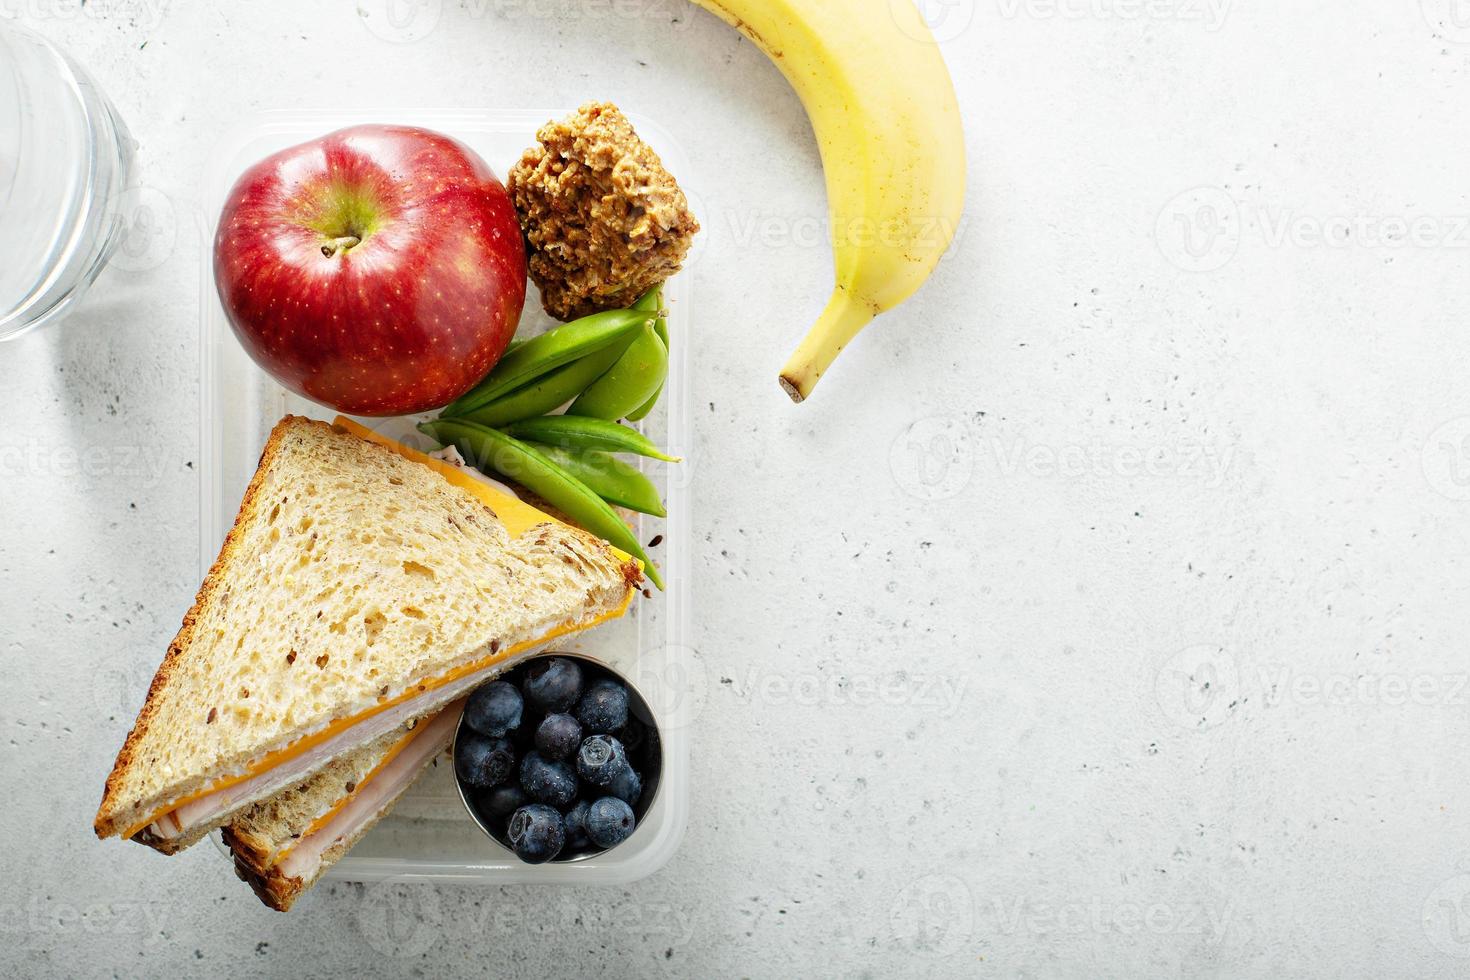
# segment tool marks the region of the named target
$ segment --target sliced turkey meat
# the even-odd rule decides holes
[[[352,839],[364,825],[375,819],[417,776],[426,765],[449,745],[461,713],[452,705],[430,722],[419,727],[407,737],[407,745],[398,749],[388,762],[357,786],[344,805],[340,806],[321,827],[311,830],[276,862],[277,869],[287,877],[305,877],[315,873],[326,852],[341,843]]]
[[[467,674],[374,713],[324,739],[313,742],[310,737],[302,740],[303,749],[261,772],[233,782],[176,806],[141,829],[159,840],[168,841],[220,825],[249,805],[278,793],[314,774],[336,758],[418,718],[426,717],[442,706],[467,694],[491,676],[538,652],[543,643],[509,659]]]

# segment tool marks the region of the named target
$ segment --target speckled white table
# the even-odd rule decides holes
[[[773,381],[784,354],[817,311],[830,278],[818,153],[797,100],[756,49],[683,0],[429,0],[414,19],[388,19],[384,2],[191,4],[144,0],[0,0],[0,8],[65,44],[100,77],[141,140],[142,202],[125,269],[108,272],[75,318],[0,349],[0,634],[5,801],[0,807],[0,975],[20,977],[351,975],[961,975],[1051,977],[1458,977],[1470,972],[1470,364],[1469,23],[1452,0],[1317,3],[1232,0],[988,0],[933,7],[968,122],[972,191],[959,245],[923,294],[863,337],[807,406],[790,406]],[[698,296],[695,637],[707,689],[695,733],[693,813],[682,849],[661,873],[624,889],[320,888],[287,917],[264,910],[207,846],[171,859],[90,836],[101,781],[155,664],[196,588],[200,174],[221,133],[245,112],[290,106],[555,106],[606,97],[663,122],[687,150],[707,241],[691,273]]]

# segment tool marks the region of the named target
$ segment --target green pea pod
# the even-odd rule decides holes
[[[506,427],[508,433],[517,438],[572,450],[598,450],[617,453],[628,453],[669,462],[680,462],[679,458],[664,454],[646,437],[634,429],[611,421],[568,415],[553,415],[519,421]]]
[[[665,380],[661,381],[657,389],[653,394],[642,406],[626,416],[627,420],[631,422],[641,421],[648,416],[656,405],[663,392],[666,380],[666,375]],[[667,353],[669,349],[668,332],[665,318],[661,317],[655,321],[655,331],[664,345],[667,359]]]
[[[519,345],[501,360],[476,387],[443,410],[445,417],[460,417],[486,405],[541,376],[646,328],[650,321],[647,311],[615,310],[595,314],[564,324]]]
[[[526,487],[566,514],[574,523],[642,561],[645,574],[662,591],[665,584],[633,532],[595,492],[531,446],[494,429],[457,419],[439,419],[418,424],[418,429],[442,444],[455,446],[465,459],[481,470],[488,469]]]
[[[662,307],[662,285],[650,289],[629,308],[647,312],[659,312]]]
[[[662,384],[667,370],[667,351],[649,321],[635,337],[625,353],[608,371],[577,398],[568,409],[569,414],[612,420],[622,418],[640,408]]]
[[[665,386],[662,380],[658,387],[644,404],[625,416],[630,423],[640,421],[648,416],[656,405]],[[645,294],[632,308],[662,311],[662,287],[659,286]],[[655,331],[663,342],[666,354],[671,349],[666,319],[662,315],[654,322]]]
[[[631,422],[639,422],[645,419],[651,412],[656,405],[662,393],[663,387],[661,383],[659,388],[643,406],[626,416],[626,419]]]
[[[571,414],[582,414],[582,416],[596,416],[608,419],[619,419],[626,414],[634,423],[649,413],[640,407],[625,413],[616,413],[616,408],[622,407],[622,403],[603,407],[614,414],[603,414],[603,411],[579,411],[575,408],[580,404],[585,407],[590,403],[579,398],[578,402],[566,410]],[[663,308],[663,287],[658,286],[643,293],[629,309],[636,310],[644,310],[650,313],[659,313]],[[607,389],[611,385],[617,385],[616,376],[600,386],[600,392],[592,392],[592,399],[607,401]],[[619,365],[619,376],[637,372],[637,367],[633,364]],[[659,381],[659,387],[644,405],[649,407],[659,399],[659,391],[663,391],[663,381]],[[664,364],[668,359],[669,342],[664,341]],[[663,322],[663,316],[653,322],[655,332]],[[637,351],[629,350],[628,357],[638,357]],[[637,420],[634,415],[638,414]]]
[[[665,517],[666,513],[656,487],[635,467],[608,453],[594,450],[573,451],[542,444],[528,443],[536,450],[594,491],[608,503],[660,518]]]
[[[554,371],[480,408],[459,416],[497,430],[520,420],[544,415],[576,398],[612,367],[633,342],[631,337],[626,342],[618,341]],[[627,309],[656,313],[663,307],[663,294],[654,286]],[[658,329],[661,318],[653,327]]]
[[[559,368],[488,404],[458,417],[493,428],[499,428],[514,422],[548,413],[574,399],[616,362],[627,348],[628,342],[618,341]]]

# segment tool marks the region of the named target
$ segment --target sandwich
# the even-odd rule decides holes
[[[237,518],[166,656],[108,778],[94,825],[98,837],[123,836],[173,854],[260,802],[306,782],[333,761],[439,711],[500,671],[562,637],[623,615],[642,581],[641,565],[605,542],[494,491],[449,463],[436,461],[341,418],[333,425],[289,416],[274,427]]]
[[[250,807],[222,828],[222,840],[231,853],[237,873],[267,906],[284,912],[386,814],[426,768],[442,755],[452,740],[463,704],[462,700],[442,710],[436,717],[407,725],[337,759],[309,780]]]

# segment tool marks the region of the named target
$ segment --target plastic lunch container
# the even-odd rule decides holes
[[[564,864],[527,865],[485,835],[466,814],[455,787],[452,768],[442,760],[422,776],[393,810],[324,876],[329,880],[373,882],[389,879],[453,882],[621,884],[650,874],[670,860],[682,837],[688,811],[690,699],[685,681],[689,676],[690,460],[680,465],[638,460],[664,496],[668,517],[662,520],[641,516],[637,532],[645,543],[660,533],[665,540],[649,552],[664,573],[668,591],[637,599],[626,618],[563,642],[555,648],[599,660],[631,679],[651,704],[663,735],[663,770],[658,798],[630,840],[601,856]],[[287,413],[330,420],[336,413],[285,391],[254,365],[234,338],[218,300],[207,252],[201,283],[201,436],[200,575],[205,575],[234,519],[270,428]],[[202,190],[202,226],[211,237],[229,188],[245,169],[269,154],[345,126],[369,122],[415,125],[447,133],[479,152],[502,179],[545,121],[566,116],[571,111],[428,110],[362,112],[294,111],[263,114],[237,126],[218,146]],[[685,457],[692,446],[689,403],[689,287],[686,275],[676,277],[665,286],[671,344],[669,377],[658,407],[638,427],[673,455]],[[684,178],[690,169],[680,149],[654,122],[629,114],[636,131],[661,155],[672,173]],[[430,448],[413,427],[419,417],[358,421],[419,448]],[[530,286],[520,335],[535,334],[551,325]]]

